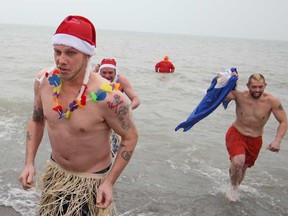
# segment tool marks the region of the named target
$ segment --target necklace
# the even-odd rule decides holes
[[[69,119],[71,116],[71,112],[72,112],[77,109],[81,109],[86,105],[87,101],[92,100],[93,102],[97,102],[102,101],[106,98],[107,94],[107,92],[109,93],[113,91],[114,90],[119,90],[120,84],[114,83],[104,83],[100,88],[100,89],[95,92],[90,91],[90,98],[87,99],[85,95],[87,88],[87,84],[82,83],[81,89],[79,94],[69,105],[69,107],[65,113],[63,110],[63,108],[60,103],[59,100],[60,91],[62,86],[62,81],[59,74],[59,70],[55,69],[52,73],[50,77],[48,79],[50,85],[54,86],[53,91],[53,98],[54,106],[52,109],[58,113],[59,117],[59,119],[64,119],[62,118]],[[46,72],[45,77],[46,77],[50,76],[48,72]]]

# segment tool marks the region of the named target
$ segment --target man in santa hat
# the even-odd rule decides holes
[[[116,66],[116,62],[115,59],[104,58],[101,62],[101,64],[99,68],[100,74],[103,77],[111,82],[118,83],[120,84],[119,90],[125,93],[131,101],[130,106],[132,110],[137,108],[140,104],[141,103],[139,98],[134,91],[131,84],[128,79],[127,77],[122,74],[119,74]]]
[[[116,62],[115,59],[108,58],[104,58],[101,62],[99,69],[100,75],[104,78],[108,80],[112,83],[119,84],[119,90],[126,94],[127,96],[130,100],[130,106],[132,110],[137,108],[140,104],[141,103],[139,98],[134,91],[131,84],[126,76],[122,75],[119,74],[116,66]],[[121,142],[121,137],[112,130],[111,131],[110,137],[111,143],[111,145],[112,155],[115,156],[117,152]]]
[[[24,189],[33,187],[33,179],[35,175],[35,157],[43,136],[45,126],[47,127],[52,153],[41,178],[42,192],[38,215],[116,215],[116,210],[113,200],[113,186],[131,158],[138,139],[138,135],[126,97],[118,90],[114,90],[110,82],[95,73],[91,73],[91,61],[96,45],[96,32],[92,23],[84,17],[78,16],[69,16],[62,21],[52,38],[56,67],[40,71],[34,85],[34,109],[32,118],[28,124],[27,130],[25,166],[19,179]],[[123,138],[113,165],[110,150],[109,135],[111,128]]]

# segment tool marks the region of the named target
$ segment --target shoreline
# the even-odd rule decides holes
[[[8,206],[0,205],[0,213],[1,215],[10,216],[21,216],[21,214],[15,211],[12,207]]]

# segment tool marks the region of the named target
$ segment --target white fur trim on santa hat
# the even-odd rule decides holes
[[[67,34],[63,34],[59,33],[60,34],[55,34],[52,38],[52,44],[55,45],[61,45],[70,46],[78,50],[83,53],[91,56],[95,54],[95,46],[94,46],[83,40],[72,35]]]
[[[99,71],[102,69],[108,67],[106,68],[111,68],[116,70],[116,66],[115,66],[112,64],[104,64],[99,67]]]

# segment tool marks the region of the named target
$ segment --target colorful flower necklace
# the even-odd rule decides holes
[[[59,114],[59,119],[64,119],[62,118],[69,119],[71,115],[71,114],[74,110],[83,108],[86,104],[87,101],[91,100],[95,102],[101,101],[105,99],[107,95],[107,92],[111,92],[114,90],[119,90],[120,84],[114,83],[109,83],[111,84],[106,83],[101,86],[100,89],[95,92],[90,91],[90,98],[86,99],[85,93],[87,89],[87,85],[83,84],[81,88],[80,93],[76,98],[76,99],[69,104],[69,109],[65,112],[63,112],[63,108],[60,103],[58,97],[59,99],[60,92],[62,85],[62,81],[59,74],[59,70],[55,69],[52,73],[50,77],[48,78],[49,84],[54,86],[53,91],[53,98],[54,106],[55,107],[51,108]],[[46,77],[50,76],[48,72],[46,72],[45,77]]]

